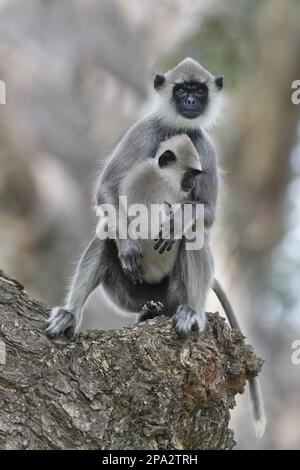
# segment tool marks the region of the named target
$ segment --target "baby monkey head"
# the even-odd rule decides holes
[[[156,155],[156,159],[162,175],[168,180],[168,184],[171,184],[175,187],[179,185],[180,190],[186,193],[191,191],[195,185],[195,178],[203,172],[199,156],[190,138],[185,134],[180,134],[162,142]]]

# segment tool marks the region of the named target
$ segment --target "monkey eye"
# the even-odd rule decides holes
[[[176,89],[176,94],[178,97],[182,97],[185,96],[186,92],[185,91],[182,87],[180,87]]]
[[[201,88],[199,88],[195,91],[195,95],[198,97],[202,97],[205,96],[207,92],[205,92],[207,91]]]

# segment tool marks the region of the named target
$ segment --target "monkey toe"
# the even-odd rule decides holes
[[[161,254],[163,254],[166,250],[169,251],[168,248],[171,242],[173,245],[173,240],[163,238],[159,238],[154,245],[153,248],[159,252]]]

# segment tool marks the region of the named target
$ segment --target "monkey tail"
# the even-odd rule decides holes
[[[261,438],[264,434],[267,423],[264,406],[260,383],[258,377],[248,378],[249,393],[252,413],[254,431],[257,438]],[[212,288],[219,300],[223,308],[228,320],[231,327],[237,329],[242,333],[241,329],[236,316],[234,312],[230,302],[225,292],[219,282],[215,278],[213,281]]]
[[[264,434],[267,423],[264,407],[263,399],[261,389],[260,382],[258,377],[255,377],[248,379],[248,383],[250,400],[252,413],[253,425],[255,434],[257,438],[261,438]]]

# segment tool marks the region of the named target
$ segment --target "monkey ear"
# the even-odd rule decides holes
[[[165,81],[165,79],[164,75],[158,74],[156,74],[154,81],[154,89],[157,90],[162,86]]]
[[[219,76],[215,78],[215,83],[218,89],[221,90],[223,87],[223,82],[224,78],[223,76]]]
[[[159,158],[158,160],[158,164],[160,168],[163,168],[176,161],[176,156],[171,150],[166,150]]]

